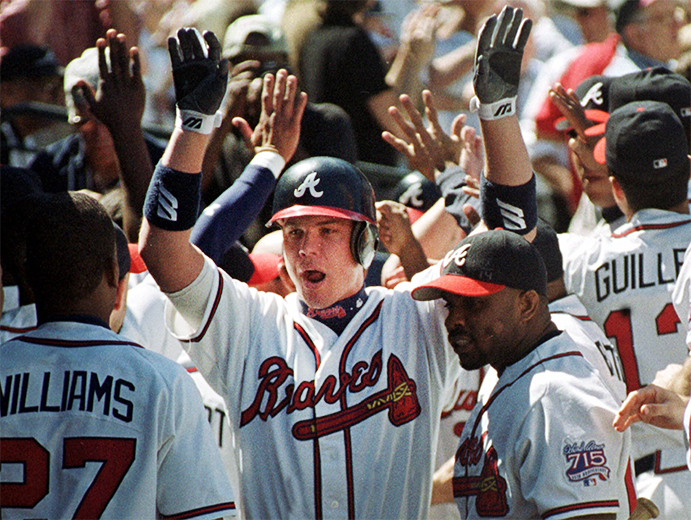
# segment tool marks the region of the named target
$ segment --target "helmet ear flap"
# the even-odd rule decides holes
[[[368,222],[356,221],[355,220],[351,236],[351,251],[355,260],[359,263],[367,270],[374,259],[378,241],[378,232],[376,227]]]

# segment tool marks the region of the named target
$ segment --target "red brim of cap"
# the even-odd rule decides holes
[[[445,293],[450,293],[465,296],[475,297],[491,295],[504,289],[507,286],[480,281],[463,276],[457,275],[447,274],[416,288],[411,292],[411,296],[416,300],[424,301],[442,298]]]
[[[593,155],[596,161],[600,164],[606,164],[606,158],[605,154],[606,146],[606,140],[607,139],[603,138],[599,140],[594,148]]]
[[[592,122],[601,123],[606,122],[609,117],[609,113],[599,110],[594,109],[590,110],[585,110],[585,116],[588,120]],[[573,128],[569,121],[565,117],[561,117],[555,121],[555,129],[559,131],[567,131]]]
[[[281,256],[270,253],[254,253],[249,255],[255,269],[253,275],[247,283],[251,286],[257,286],[273,280],[279,276],[279,271],[278,266]]]
[[[413,208],[407,207],[406,209],[408,216],[410,224],[412,224],[418,220],[425,212],[424,211]]]
[[[344,209],[326,206],[309,206],[295,205],[281,210],[274,214],[269,222],[272,223],[284,219],[305,216],[321,216],[338,218],[369,222],[375,224],[372,220],[367,218],[365,215]]]
[[[601,136],[605,134],[606,126],[606,122],[589,127],[584,131],[585,135],[591,137],[597,136]]]
[[[146,265],[140,255],[138,249],[138,244],[130,243],[128,246],[131,261],[129,273],[138,274],[146,271],[147,269]]]

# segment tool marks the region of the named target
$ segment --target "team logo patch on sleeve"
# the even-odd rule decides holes
[[[567,441],[564,447],[563,452],[567,466],[566,475],[570,482],[583,482],[584,487],[596,485],[598,480],[607,481],[610,475],[610,470],[607,465],[607,460],[605,454],[605,444],[597,444],[593,440],[586,442],[584,441],[571,443]]]

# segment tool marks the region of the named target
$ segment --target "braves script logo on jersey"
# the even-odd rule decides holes
[[[508,512],[506,493],[507,487],[506,480],[500,476],[497,465],[498,456],[494,447],[490,446],[485,455],[485,459],[479,476],[455,476],[452,481],[454,497],[466,497],[475,496],[475,508],[478,516],[505,516]],[[483,454],[482,442],[478,437],[474,436],[464,440],[456,454],[456,460],[460,463],[466,474],[473,471],[473,467],[479,464]]]
[[[468,252],[472,244],[466,244],[461,247],[446,254],[442,262],[442,268],[446,268],[452,261],[459,267],[464,266]]]
[[[294,191],[294,195],[296,198],[300,198],[304,196],[307,190],[309,190],[311,196],[315,198],[319,198],[323,196],[323,191],[317,191],[316,188],[320,181],[317,177],[317,172],[312,172],[305,178],[301,185],[297,187]]]
[[[308,408],[313,408],[322,400],[330,404],[337,403],[346,391],[357,393],[376,385],[382,373],[382,350],[372,356],[371,362],[359,361],[353,366],[352,373],[342,372],[339,380],[333,375],[327,376],[320,388],[316,389],[314,381],[303,381],[296,387],[292,381],[293,371],[282,357],[272,357],[264,361],[259,369],[260,384],[254,401],[241,415],[241,427],[258,417],[265,421],[283,411],[287,414]],[[412,420],[420,414],[421,410],[417,397],[415,382],[409,378],[402,363],[395,355],[391,355],[387,364],[387,387],[356,404],[329,415],[298,422],[293,426],[293,436],[300,440],[309,440],[349,428],[373,415],[386,410],[392,424],[399,426]]]
[[[572,482],[583,482],[585,486],[596,485],[598,476],[601,481],[609,480],[610,470],[606,465],[607,463],[604,444],[598,444],[594,441],[585,442],[581,442],[567,443],[564,447],[563,454],[569,467],[567,468],[566,473],[567,478]]]
[[[311,308],[307,311],[306,316],[310,318],[314,318],[317,317],[322,319],[341,318],[346,317],[346,312],[344,308],[340,305],[336,305],[327,309],[315,309]]]

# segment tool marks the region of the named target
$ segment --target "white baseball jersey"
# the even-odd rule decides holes
[[[11,309],[2,313],[0,320],[0,344],[1,344],[13,338],[33,330],[36,328],[37,320],[36,312],[34,303],[29,305],[19,306]]]
[[[463,518],[557,519],[590,514],[616,514],[618,519],[627,519],[634,507],[636,499],[630,467],[630,432],[618,433],[611,426],[619,405],[591,364],[587,362],[570,336],[561,332],[542,343],[525,357],[505,369],[488,396],[482,392],[463,433],[456,457],[453,486],[455,497]]]
[[[368,289],[368,298],[339,337],[325,325],[302,314],[297,294],[281,298],[275,294],[261,293],[229,277],[207,258],[198,279],[182,291],[169,295],[174,306],[166,307],[166,320],[170,329],[186,342],[184,346],[210,385],[226,400],[240,464],[244,516],[248,518],[425,518],[429,507],[432,473],[442,402],[461,368],[447,340],[440,302],[414,302],[409,293],[410,284],[401,284],[393,291],[377,287]]]
[[[691,240],[691,216],[657,209],[645,209],[636,213],[628,223],[620,227],[610,235],[586,241],[578,252],[565,259],[565,280],[568,291],[578,295],[590,315],[617,347],[623,366],[626,385],[629,392],[652,382],[657,371],[672,363],[683,363],[688,353],[684,333],[672,302],[672,292],[683,262],[684,254]],[[637,477],[638,495],[653,499],[665,518],[691,518],[691,475],[686,471],[683,439],[680,431],[659,429],[638,422],[632,427],[633,443],[632,453],[635,459],[651,454],[655,455],[654,470]]]
[[[81,321],[60,321],[43,324],[35,330],[0,346],[0,416],[2,479],[1,505],[4,518],[184,518],[207,519],[234,516],[235,508],[233,494],[211,434],[199,396],[190,378],[179,365],[120,337],[102,325]]]
[[[131,339],[147,348],[177,362],[185,368],[197,387],[202,399],[213,434],[220,451],[222,460],[231,479],[231,484],[236,493],[236,504],[241,504],[241,498],[237,492],[241,486],[233,477],[238,474],[234,469],[235,462],[225,403],[221,397],[208,385],[178,341],[166,328],[164,318],[165,303],[167,299],[150,275],[135,287],[129,290],[127,300],[127,312],[119,335]]]
[[[572,294],[554,301],[549,304],[552,321],[556,324],[558,329],[567,332],[578,346],[585,359],[593,365],[620,404],[626,397],[626,387],[623,377],[623,368],[618,353],[596,323],[589,317],[585,308],[577,296]]]
[[[686,407],[683,422],[684,437],[687,450],[686,452],[687,462],[687,466],[691,472],[691,400]]]
[[[691,256],[691,246],[689,246],[685,252],[682,267],[679,273],[673,292],[673,303],[677,314],[680,320],[680,324],[686,332],[686,340],[687,346],[691,344],[691,327],[688,325],[691,320],[691,262],[689,259]]]

